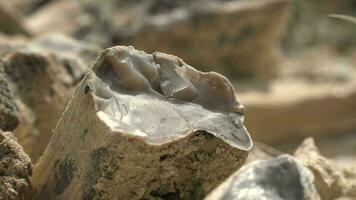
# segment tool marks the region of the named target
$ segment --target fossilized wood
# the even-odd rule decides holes
[[[202,73],[189,66],[177,57],[161,53],[147,54],[129,47],[113,47],[104,51],[79,85],[67,106],[55,130],[54,135],[44,154],[35,167],[33,179],[36,190],[34,199],[144,199],[173,197],[184,199],[200,199],[228,175],[242,165],[252,144],[251,140],[243,124],[243,107],[236,99],[232,86],[226,78],[216,73]]]

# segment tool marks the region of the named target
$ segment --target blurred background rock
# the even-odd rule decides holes
[[[356,66],[356,24],[341,20],[326,17],[330,14],[342,14],[356,16],[356,1],[352,0],[175,0],[108,0],[104,1],[84,0],[75,1],[67,0],[13,0],[0,2],[0,54],[10,74],[9,78],[19,119],[18,128],[14,131],[27,152],[36,160],[44,149],[62,109],[72,93],[74,87],[101,49],[115,45],[132,45],[147,52],[162,51],[176,55],[184,59],[187,63],[206,71],[214,70],[226,75],[234,82],[238,96],[246,108],[246,123],[254,140],[271,145],[281,151],[290,152],[306,137],[313,136],[324,154],[348,162],[356,157]],[[44,71],[40,71],[47,81],[31,82],[39,78],[29,79],[34,96],[21,97],[21,84],[13,78],[18,77],[12,68],[24,68],[36,65],[36,61],[41,61]],[[44,104],[37,105],[26,103],[37,100],[36,93],[45,86],[49,97],[41,97]],[[36,145],[36,141],[41,141],[42,145]],[[49,119],[48,124],[42,119]]]

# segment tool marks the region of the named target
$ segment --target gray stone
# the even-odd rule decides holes
[[[314,178],[313,174],[305,167],[295,159],[288,155],[282,155],[278,157],[268,160],[256,161],[244,166],[238,171],[232,175],[223,183],[204,199],[207,200],[282,200],[315,200],[320,199],[315,187],[313,184]]]

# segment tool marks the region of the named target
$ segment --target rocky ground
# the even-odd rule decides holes
[[[262,199],[349,200],[356,199],[356,25],[346,17],[329,18],[329,13],[356,16],[356,3],[352,0],[326,0],[322,2],[315,0],[123,0],[94,1],[90,0],[13,0],[0,2],[0,200],[15,199],[21,200],[62,199],[220,199]]]

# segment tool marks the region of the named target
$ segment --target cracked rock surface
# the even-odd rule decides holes
[[[104,50],[92,68],[77,87],[74,95],[68,104],[55,130],[52,138],[43,156],[35,166],[33,180],[36,190],[33,199],[195,199],[202,199],[209,191],[243,164],[252,145],[250,137],[243,124],[244,108],[237,100],[230,82],[223,76],[213,72],[201,73],[174,56],[161,53],[147,54],[129,47],[119,46]]]
[[[0,200],[22,200],[27,199],[32,188],[31,185],[32,164],[30,159],[28,155],[24,153],[22,147],[18,144],[16,139],[11,132],[4,132],[0,130]]]

